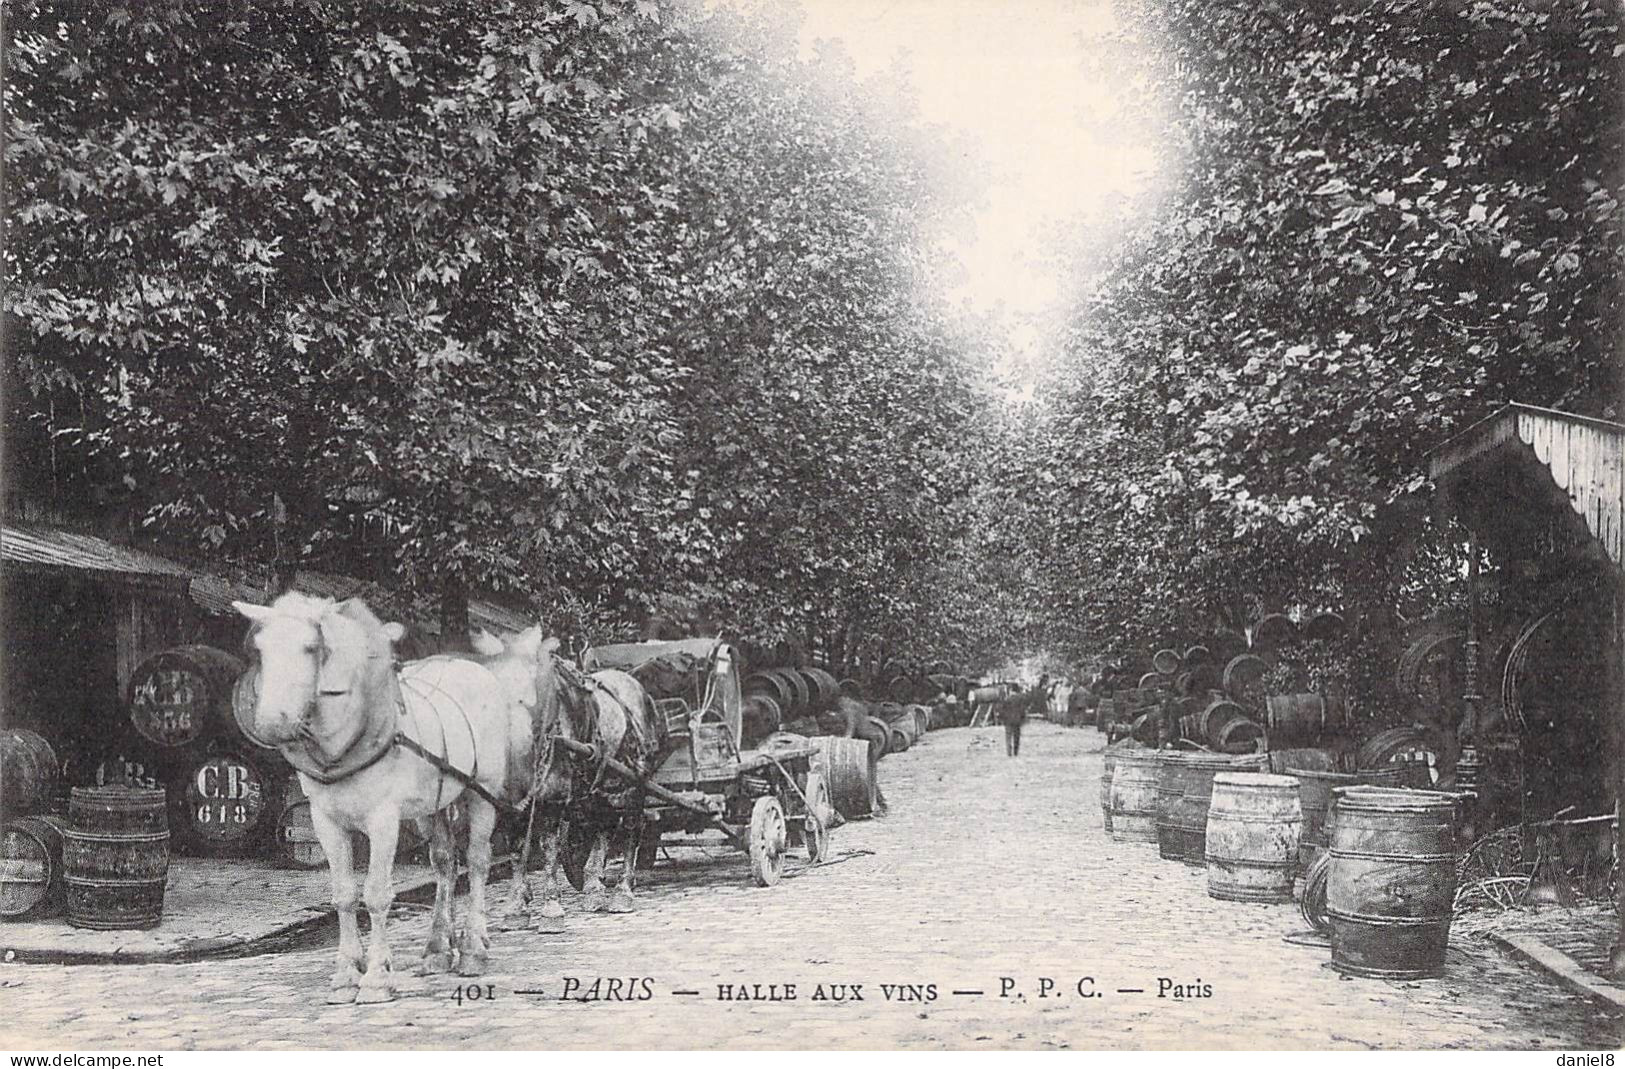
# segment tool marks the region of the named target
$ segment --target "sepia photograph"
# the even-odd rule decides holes
[[[189,1066],[185,1052],[1094,1052],[1538,1052],[1542,1065],[1607,1067],[1625,1046],[1625,898],[1619,828],[1625,753],[1625,3],[1613,0],[4,0],[0,20],[0,1039],[9,1066]]]

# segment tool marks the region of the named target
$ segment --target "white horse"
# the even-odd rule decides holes
[[[514,699],[522,700],[532,715],[530,754],[544,754],[534,777],[536,841],[541,851],[542,888],[538,907],[528,881],[529,827],[506,911],[504,925],[559,932],[564,912],[558,876],[561,849],[572,843],[572,863],[579,862],[586,911],[632,912],[635,907],[635,861],[643,829],[643,789],[640,783],[620,783],[615,776],[603,776],[590,760],[548,749],[550,739],[561,738],[594,745],[602,755],[616,758],[637,774],[651,773],[661,735],[650,697],[636,678],[619,670],[602,670],[586,676],[570,671],[556,655],[559,642],[532,629],[514,636],[477,635],[473,644],[483,663],[500,677]],[[618,845],[625,859],[622,876],[612,894],[602,882],[614,847]]]
[[[493,672],[467,658],[436,657],[395,669],[392,646],[404,633],[399,623],[382,624],[359,599],[339,603],[289,592],[267,607],[238,602],[233,605],[255,624],[251,639],[259,657],[262,683],[254,717],[255,733],[278,747],[296,769],[311,806],[312,825],[328,857],[340,927],[337,968],[332,979],[328,1002],[384,1002],[394,997],[386,918],[393,899],[392,869],[401,820],[430,818],[431,855],[437,872],[436,909],[420,972],[440,972],[452,969],[452,895],[456,874],[453,828],[446,808],[461,800],[468,816],[469,914],[457,945],[457,971],[470,977],[485,971],[488,946],[485,899],[497,802],[512,804],[528,786],[512,772],[523,763],[510,753],[520,711]],[[371,853],[362,898],[371,916],[371,940],[364,956],[357,927],[358,900],[350,833],[365,832]]]

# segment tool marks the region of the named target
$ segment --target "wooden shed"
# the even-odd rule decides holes
[[[152,653],[186,640],[195,616],[187,589],[197,573],[156,553],[118,544],[97,536],[55,526],[9,523],[0,528],[0,572],[4,581],[4,640],[0,674],[5,683],[0,718],[6,726],[34,729],[70,751],[78,741],[101,738],[118,713],[122,697],[137,666]]]
[[[1535,586],[1556,589],[1563,584],[1583,586],[1590,617],[1582,623],[1596,639],[1599,663],[1587,664],[1605,708],[1604,737],[1593,740],[1593,748],[1606,746],[1605,777],[1617,810],[1625,794],[1625,603],[1625,425],[1530,405],[1511,404],[1447,441],[1430,453],[1429,471],[1442,506],[1466,526],[1475,543],[1470,559],[1475,581],[1481,545]],[[1475,584],[1470,583],[1466,678],[1467,732],[1472,730],[1484,708],[1490,680],[1482,679],[1484,645]],[[1615,975],[1625,976],[1625,880],[1619,880],[1621,930],[1611,958]],[[1615,857],[1623,857],[1616,817]]]

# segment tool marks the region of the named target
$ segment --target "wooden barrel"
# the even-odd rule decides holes
[[[233,691],[245,667],[241,660],[212,646],[190,645],[165,650],[142,661],[131,675],[127,700],[130,722],[140,735],[162,748],[190,745],[237,723],[232,711]]]
[[[4,818],[19,817],[46,810],[55,794],[60,768],[56,753],[44,737],[32,731],[9,729],[0,732],[0,813]]]
[[[1307,867],[1327,848],[1326,826],[1334,788],[1347,786],[1366,785],[1389,787],[1406,787],[1407,769],[1396,766],[1388,769],[1346,773],[1307,769],[1290,768],[1284,773],[1298,779],[1300,806],[1303,818],[1299,854],[1300,864]]]
[[[11,919],[51,916],[60,912],[64,903],[63,831],[67,826],[67,818],[46,815],[21,817],[0,827],[0,917]]]
[[[889,755],[892,751],[892,737],[889,727],[884,720],[874,716],[868,716],[866,722],[866,728],[860,727],[860,736],[869,739],[877,757],[883,757]]]
[[[891,722],[887,725],[890,740],[889,753],[902,753],[907,751],[911,746],[914,740],[910,726],[912,721],[899,720]]]
[[[1206,865],[1206,844],[1207,824],[1214,776],[1222,772],[1255,771],[1263,767],[1264,756],[1260,755],[1238,757],[1202,752],[1185,754],[1178,763],[1181,776],[1182,793],[1178,800],[1169,800],[1170,807],[1166,815],[1159,814],[1159,847],[1164,835],[1172,842],[1172,855],[1192,866]]]
[[[1112,838],[1120,842],[1157,842],[1157,777],[1158,757],[1155,751],[1125,751],[1118,754],[1113,770],[1110,791]]]
[[[1175,819],[1181,800],[1185,794],[1190,762],[1199,755],[1186,752],[1168,750],[1159,752],[1157,776],[1157,839],[1160,857],[1170,860],[1184,860],[1186,845]]]
[[[840,695],[840,686],[833,676],[820,668],[803,668],[797,670],[811,692],[813,708],[824,709],[833,706]]]
[[[772,669],[770,673],[781,679],[792,696],[791,704],[785,709],[787,715],[794,716],[810,711],[813,707],[813,689],[796,668],[786,668]]]
[[[279,809],[273,803],[274,785],[258,762],[233,752],[202,756],[189,762],[176,786],[184,786],[184,828],[177,828],[177,838],[188,847],[206,854],[238,854],[247,852],[267,839],[266,830]]]
[[[169,832],[164,791],[133,787],[73,788],[70,799],[69,825],[63,832],[67,919],[72,926],[95,929],[129,929],[154,927],[160,922],[169,862]]]
[[[1453,797],[1433,792],[1355,786],[1335,789],[1329,840],[1330,863],[1326,910],[1331,930],[1333,968],[1351,975],[1406,980],[1437,976],[1443,972],[1456,887]]]
[[[864,740],[824,736],[808,740],[819,749],[813,765],[815,771],[821,771],[829,787],[833,806],[842,817],[851,820],[872,816],[878,810],[878,753]]]
[[[1296,778],[1269,774],[1224,772],[1214,775],[1207,827],[1206,854],[1209,897],[1228,901],[1291,902],[1302,819],[1298,795],[1299,785]]]
[[[233,685],[231,704],[231,730],[227,733],[229,738],[234,735],[256,748],[275,752],[277,746],[255,733],[255,716],[260,690],[260,667],[256,664],[245,670]]]
[[[776,702],[783,714],[789,715],[795,699],[795,693],[787,681],[776,672],[772,671],[752,672],[743,678],[741,685],[743,693],[747,696],[761,693]]]
[[[1214,749],[1226,753],[1246,753],[1255,749],[1264,739],[1264,730],[1242,707],[1226,699],[1219,698],[1209,703],[1199,716],[1197,724],[1201,738]]]
[[[1265,701],[1265,724],[1272,744],[1309,743],[1326,736],[1339,734],[1347,729],[1348,723],[1347,705],[1341,699],[1312,693],[1270,695]]]

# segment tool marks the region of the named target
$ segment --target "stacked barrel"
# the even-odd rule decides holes
[[[60,912],[64,902],[63,834],[68,822],[64,816],[49,812],[56,797],[60,766],[54,750],[44,737],[30,730],[0,730],[0,919],[30,918]]]
[[[293,774],[278,752],[254,737],[251,723],[258,684],[257,671],[250,672],[239,658],[209,646],[191,645],[165,650],[144,660],[131,675],[126,706],[133,734],[107,753],[95,776],[97,784],[137,783],[145,779],[167,789],[171,828],[178,853],[217,856],[246,856],[275,850]]]

